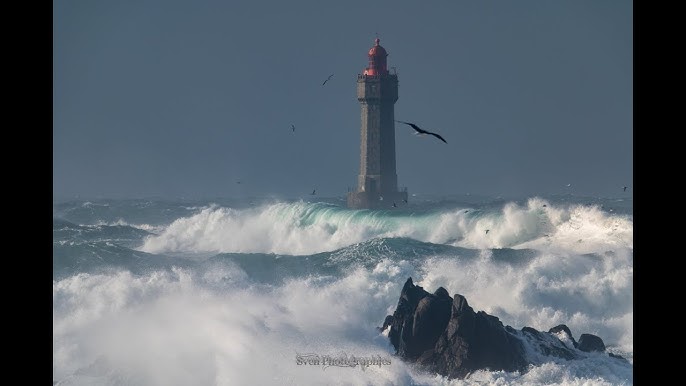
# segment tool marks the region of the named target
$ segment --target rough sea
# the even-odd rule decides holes
[[[633,384],[633,202],[629,194],[612,197],[578,197],[572,195],[510,199],[465,195],[440,197],[419,196],[388,210],[348,210],[343,198],[271,199],[168,200],[156,199],[54,201],[53,206],[53,381],[60,385],[472,385],[608,385]],[[402,286],[408,277],[431,293],[442,285],[451,294],[463,294],[475,310],[484,310],[516,329],[528,326],[544,331],[564,322],[577,340],[583,332],[601,336],[609,352],[625,356],[629,364],[599,352],[579,360],[539,357],[526,373],[479,371],[460,381],[422,372],[396,358],[387,337],[376,329],[397,305]],[[334,357],[382,358],[388,362],[367,366],[329,366],[303,363],[296,358],[309,354]]]

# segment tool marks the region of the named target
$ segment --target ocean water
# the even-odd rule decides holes
[[[342,198],[293,200],[267,198],[200,200],[77,200],[53,203],[53,380],[60,385],[404,385],[492,384],[503,385],[608,385],[633,384],[633,203],[630,195],[608,198],[565,196],[508,199],[468,196],[411,197],[410,204],[376,211],[346,209]],[[601,336],[609,351],[628,358],[628,364],[596,352],[574,362],[528,353],[534,364],[524,373],[479,371],[460,381],[422,372],[394,357],[388,338],[375,328],[395,309],[402,286],[408,276],[431,293],[440,286],[465,296],[474,310],[484,310],[517,330],[528,325],[542,331],[565,322],[577,340],[583,332]],[[389,359],[382,364],[347,366],[297,363],[305,355]]]

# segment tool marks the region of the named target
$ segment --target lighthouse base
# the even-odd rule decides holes
[[[408,199],[408,195],[407,191],[388,192],[384,193],[360,191],[361,192],[349,192],[347,198],[347,207],[353,209],[393,209],[406,204]],[[396,206],[393,205],[395,202]]]

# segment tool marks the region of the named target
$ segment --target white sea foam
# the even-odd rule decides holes
[[[80,225],[83,226],[95,227],[110,226],[126,226],[142,230],[153,233],[158,233],[162,232],[165,228],[164,226],[158,226],[147,224],[136,224],[127,222],[122,219],[118,219],[117,221],[111,222],[99,221],[95,224],[91,225]]]
[[[240,384],[280,385],[341,384],[543,384],[598,385],[632,383],[632,368],[604,354],[566,363],[544,362],[524,374],[481,371],[464,380],[451,380],[418,372],[392,356],[390,365],[365,369],[296,365],[296,353],[316,353],[321,355],[390,356],[393,351],[386,337],[375,329],[396,306],[401,288],[408,275],[430,292],[443,285],[451,294],[462,293],[476,310],[485,310],[518,329],[528,325],[543,331],[560,323],[567,323],[576,338],[582,333],[593,333],[600,336],[609,347],[631,355],[633,350],[632,305],[632,254],[629,249],[593,257],[576,255],[560,256],[542,252],[523,264],[505,264],[495,261],[487,250],[476,260],[452,256],[437,256],[418,267],[401,260],[382,260],[371,269],[352,268],[340,277],[314,276],[287,279],[281,284],[256,284],[234,263],[222,263],[221,267],[150,272],[139,277],[123,270],[107,274],[79,274],[53,282],[53,377],[64,385],[78,384],[215,385]],[[223,213],[218,208],[207,213]]]
[[[202,253],[209,252],[308,254],[334,250],[376,237],[407,237],[422,241],[471,248],[527,248],[562,253],[583,253],[602,252],[633,247],[633,222],[630,216],[608,213],[596,206],[572,205],[561,207],[554,207],[544,199],[532,198],[523,206],[508,202],[501,209],[488,211],[468,208],[425,214],[384,211],[350,210],[320,204],[298,203],[276,203],[248,209],[234,209],[215,206],[207,207],[189,217],[179,218],[155,235],[148,237],[139,249],[149,253],[180,252]]]

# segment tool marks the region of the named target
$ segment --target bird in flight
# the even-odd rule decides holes
[[[490,230],[488,229],[484,231],[486,232],[484,233],[488,234]]]
[[[420,128],[415,124],[407,122],[401,121],[396,120],[396,122],[402,123],[410,126],[415,130],[417,134],[427,134],[432,135],[436,137],[445,143],[447,143],[447,142],[443,137],[438,134],[424,130]]]
[[[312,191],[311,195],[315,195],[316,193],[316,189],[312,189],[314,190]]]
[[[624,186],[623,189],[624,193],[626,191],[628,187],[626,186]]]
[[[295,131],[295,127],[292,123],[291,125],[291,128],[294,133]]]
[[[331,74],[322,84],[322,86],[326,84],[334,75],[335,74]]]
[[[408,200],[407,199],[403,199],[404,204],[405,203],[408,203]]]
[[[394,201],[392,206],[394,207],[397,207],[396,203]]]

